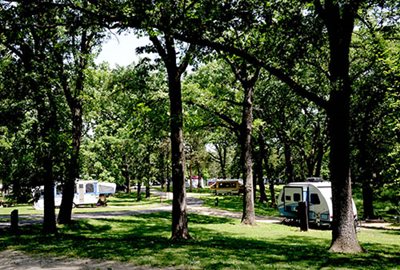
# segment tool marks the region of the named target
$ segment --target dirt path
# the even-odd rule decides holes
[[[137,266],[127,263],[111,261],[104,261],[88,259],[74,259],[62,257],[33,256],[19,251],[7,250],[0,252],[0,270],[37,270],[41,269],[52,270],[129,270],[127,269],[137,270],[141,269],[145,270],[156,270],[161,268],[156,268],[141,266]],[[162,268],[164,269],[174,269],[172,268]]]

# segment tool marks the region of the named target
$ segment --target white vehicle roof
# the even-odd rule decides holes
[[[331,187],[331,182],[327,181],[324,181],[320,182],[293,182],[289,183],[286,185],[284,186],[300,186],[305,187],[309,186],[322,187]]]

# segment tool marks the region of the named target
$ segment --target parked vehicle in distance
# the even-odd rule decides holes
[[[330,226],[333,216],[331,182],[325,181],[321,181],[319,182],[293,182],[284,186],[279,195],[278,200],[278,208],[280,215],[292,220],[297,220],[298,216],[297,209],[299,202],[306,202],[308,210],[308,217],[309,223],[314,223],[320,226],[326,225]],[[353,200],[352,200],[354,219],[357,220],[357,210]]]
[[[75,207],[83,205],[91,205],[93,206],[98,204],[102,205],[106,205],[106,197],[110,195],[115,193],[116,189],[116,184],[107,182],[100,182],[96,180],[77,180],[75,184],[75,192],[73,200],[73,204]],[[44,209],[44,186],[41,186],[33,190],[34,204],[34,208],[38,210]],[[55,206],[58,207],[61,205],[62,195],[62,188],[61,184],[56,184],[54,188]]]
[[[235,194],[238,195],[238,194],[243,192],[244,187],[241,181],[237,179],[227,179],[229,180],[221,179],[217,179],[210,187],[211,191],[212,189],[216,195],[226,194],[227,195]]]

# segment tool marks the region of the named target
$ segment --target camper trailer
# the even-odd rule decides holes
[[[100,201],[104,200],[105,197],[111,194],[114,194],[116,190],[116,184],[107,182],[101,182],[94,180],[78,180],[75,184],[75,192],[73,200],[73,206],[90,205],[96,205]],[[44,209],[44,195],[43,197],[44,186],[41,186],[33,191],[34,201],[34,208],[38,210]],[[60,207],[62,198],[61,184],[56,184],[54,188],[55,206]]]
[[[215,183],[210,186],[210,190],[214,191],[216,195],[224,194],[231,195],[236,194],[236,195],[242,192],[243,192],[243,187],[241,182],[242,181],[233,179],[229,180],[221,179],[219,179],[215,181]]]
[[[278,209],[281,215],[289,219],[294,220],[298,219],[297,211],[298,203],[301,202],[306,202],[308,209],[308,219],[310,223],[314,223],[320,226],[326,225],[330,226],[332,219],[332,199],[331,182],[323,181],[319,182],[295,182],[285,185],[279,195],[278,200]],[[357,219],[357,211],[353,200],[352,199],[354,218]]]

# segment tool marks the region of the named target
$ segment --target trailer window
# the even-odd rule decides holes
[[[300,194],[298,193],[294,193],[293,196],[293,200],[296,202],[300,201]]]
[[[291,201],[291,196],[287,196],[289,195],[285,196],[285,200],[287,201]]]
[[[93,193],[94,191],[94,185],[92,184],[86,184],[86,193]]]
[[[318,194],[311,193],[310,198],[311,205],[312,204],[320,204],[320,200]]]
[[[57,185],[56,188],[56,194],[58,195],[62,194],[62,186],[61,185]]]

